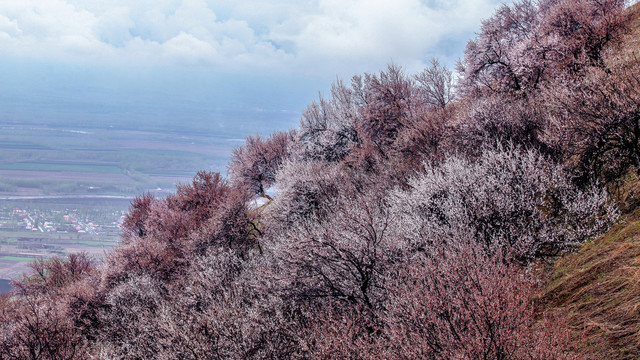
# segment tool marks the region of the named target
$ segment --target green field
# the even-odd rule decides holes
[[[4,141],[0,141],[0,149],[23,150],[49,150],[49,148],[40,144],[33,143],[29,142],[24,142]]]
[[[6,164],[0,164],[0,170],[21,170],[36,171],[59,172],[76,172],[99,173],[120,173],[123,171],[119,167],[112,165],[104,165],[84,162],[80,163],[66,162],[57,162],[53,161],[49,162],[41,161],[36,161],[32,162],[18,162]]]
[[[0,260],[10,261],[23,262],[31,262],[35,260],[34,258],[26,257],[5,256],[4,256],[2,256],[1,258],[0,256]]]
[[[72,241],[73,244],[83,245],[95,247],[103,247],[107,246],[107,247],[116,245],[117,243],[113,241],[108,241],[90,240],[86,240],[84,241]]]

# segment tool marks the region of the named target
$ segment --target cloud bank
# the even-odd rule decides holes
[[[498,4],[498,0],[393,0],[324,0],[304,1],[282,0],[272,1],[180,0],[21,0],[0,2],[0,53],[8,56],[94,64],[124,64],[210,67],[222,71],[296,71],[302,73],[313,71],[340,73],[344,71],[353,73],[355,69],[376,69],[391,61],[410,67],[423,65],[431,56],[446,56],[447,43],[464,41],[479,25],[481,19],[490,15]]]

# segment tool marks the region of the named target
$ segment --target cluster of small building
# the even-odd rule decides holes
[[[124,216],[121,212],[115,212],[106,218],[100,219],[92,219],[76,210],[51,210],[47,211],[37,210],[29,210],[15,208],[11,209],[0,209],[0,212],[5,212],[1,218],[14,220],[14,224],[19,224],[13,230],[40,232],[79,233],[86,233],[99,235],[107,233],[112,234],[119,231],[119,226]],[[4,228],[7,228],[6,223]]]

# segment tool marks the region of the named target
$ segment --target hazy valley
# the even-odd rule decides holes
[[[26,109],[4,97],[4,107],[0,121],[0,280],[13,280],[29,270],[29,263],[39,257],[64,256],[69,253],[83,251],[97,258],[118,242],[121,217],[128,209],[130,200],[141,193],[152,193],[161,197],[174,192],[176,184],[188,182],[199,169],[226,173],[226,165],[233,148],[243,143],[245,136],[265,127],[256,124],[282,122],[282,113],[257,112],[218,114],[223,120],[217,122],[214,114],[211,119],[164,125],[156,122],[151,127],[142,115],[131,114],[128,120],[116,121],[117,116],[104,114],[111,121],[106,121],[97,113],[66,109],[53,101],[46,102],[49,112],[38,115],[34,109]],[[116,227],[107,232],[65,227],[66,223],[57,219],[66,214],[102,227]],[[24,219],[35,214],[43,216],[39,224],[51,223],[51,228],[46,229],[25,223]],[[192,109],[191,115],[197,119],[203,113]],[[64,119],[87,119],[72,121]],[[242,121],[228,121],[232,118]]]

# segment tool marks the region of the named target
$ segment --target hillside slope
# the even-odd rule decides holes
[[[569,322],[577,337],[583,337],[583,346],[594,349],[604,359],[640,359],[640,206],[640,182],[636,176],[628,176],[618,188],[618,201],[625,213],[616,225],[606,234],[582,245],[578,251],[561,257],[554,265],[543,296],[547,304],[546,310],[561,310],[569,315]],[[636,3],[629,11],[633,12],[631,33],[627,35],[622,51],[637,55],[640,42],[640,3]]]
[[[554,265],[551,277],[546,287],[544,297],[549,303],[548,309],[562,310],[569,315],[569,322],[577,337],[584,336],[583,344],[590,348],[595,348],[597,353],[608,359],[637,359],[640,355],[640,208],[627,215],[605,235],[585,244],[575,253],[564,256]]]

